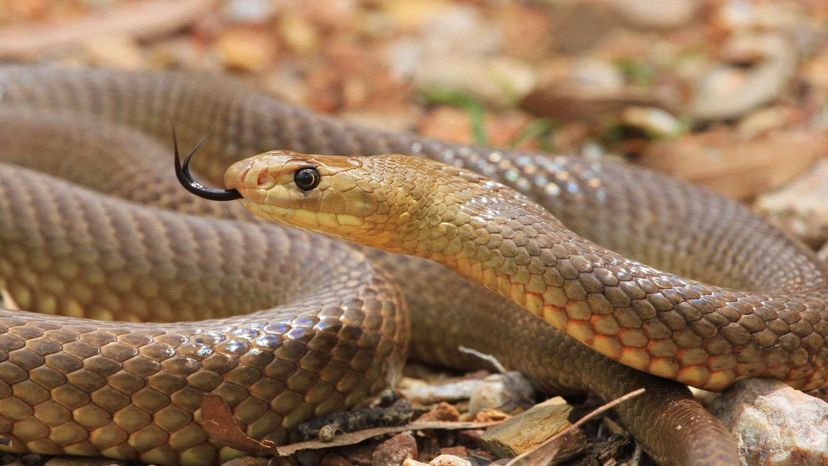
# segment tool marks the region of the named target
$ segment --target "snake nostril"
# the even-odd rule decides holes
[[[274,186],[274,181],[272,177],[268,175],[267,170],[263,170],[258,173],[256,184],[258,188],[268,189]]]

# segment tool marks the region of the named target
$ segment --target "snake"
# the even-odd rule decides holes
[[[0,282],[18,308],[0,309],[0,434],[3,451],[98,456],[163,464],[210,465],[246,454],[212,438],[203,426],[201,403],[207,393],[221,396],[245,435],[282,444],[295,440],[295,427],[316,416],[361,407],[400,378],[406,357],[454,368],[471,368],[481,362],[457,350],[460,345],[475,348],[526,374],[541,391],[568,394],[591,392],[609,400],[644,386],[646,393],[615,408],[620,420],[659,464],[739,464],[736,447],[727,430],[694,399],[685,384],[719,391],[747,377],[775,377],[803,390],[826,386],[826,267],[808,249],[743,206],[698,187],[626,163],[465,145],[372,128],[303,109],[231,79],[202,73],[125,71],[38,65],[4,65],[0,75]],[[170,166],[170,124],[184,141],[209,134],[192,163],[195,175],[225,186],[216,189],[190,182],[196,197],[182,189]],[[363,244],[356,246],[332,239],[330,235]],[[299,229],[253,219],[254,215]]]

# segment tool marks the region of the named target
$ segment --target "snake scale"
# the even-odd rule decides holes
[[[0,435],[10,440],[7,451],[106,456],[166,464],[211,464],[243,453],[213,442],[200,426],[200,402],[205,392],[221,395],[248,436],[285,443],[294,427],[313,416],[360,406],[398,378],[406,355],[457,368],[474,363],[456,350],[459,345],[476,348],[527,374],[543,390],[567,393],[594,392],[608,400],[643,386],[648,392],[616,409],[621,419],[652,456],[662,464],[738,464],[734,444],[722,426],[696,403],[684,385],[624,366],[579,343],[576,338],[632,367],[718,391],[742,377],[773,376],[804,389],[826,385],[826,268],[809,251],[739,205],[693,186],[621,164],[452,144],[373,129],[299,109],[232,81],[213,76],[5,65],[0,76],[0,281],[23,311],[0,310]],[[365,159],[364,168],[423,167],[452,200],[475,191],[456,187],[486,183],[472,171],[500,182],[487,185],[496,201],[486,212],[453,214],[404,174],[396,180],[437,208],[421,210],[423,219],[439,219],[437,233],[416,232],[423,252],[511,298],[507,300],[430,261],[350,246],[318,235],[256,221],[238,203],[214,203],[188,194],[176,182],[170,166],[169,128],[174,121],[181,140],[196,141],[219,121],[194,164],[201,175],[217,181],[235,160],[274,148],[321,154],[418,154],[453,166],[437,165],[423,158]],[[436,254],[447,230],[467,239],[470,216],[488,214],[494,222],[474,246],[499,257],[493,275],[467,261]],[[232,168],[227,179],[241,190],[274,187],[283,159],[257,176]],[[332,195],[324,204],[343,206],[346,180],[324,184]],[[353,163],[352,159],[313,158],[322,172]],[[568,337],[512,302],[517,302],[573,334]],[[531,268],[545,278],[540,283],[520,271]],[[521,192],[548,210],[554,217],[503,185]],[[372,185],[384,177],[358,170]],[[348,211],[328,212],[348,224]],[[547,259],[541,270],[532,268],[534,257]],[[488,228],[474,220],[472,231]]]

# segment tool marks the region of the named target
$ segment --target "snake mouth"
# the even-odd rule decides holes
[[[199,148],[209,135],[209,132],[196,144],[186,157],[182,164],[180,157],[176,134],[174,126],[172,126],[172,133],[174,148],[174,164],[176,176],[179,182],[187,191],[205,199],[217,201],[229,201],[241,199],[242,195],[235,189],[217,189],[207,187],[194,179],[189,169],[189,163]]]

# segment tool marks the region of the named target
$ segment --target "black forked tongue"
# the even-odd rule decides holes
[[[188,191],[198,196],[209,200],[220,201],[229,201],[243,198],[236,189],[218,189],[206,187],[193,178],[189,169],[189,163],[196,152],[209,135],[209,132],[196,144],[184,160],[183,165],[180,158],[175,129],[173,125],[172,130],[172,135],[174,144],[175,162],[175,170],[176,176],[181,185]]]

